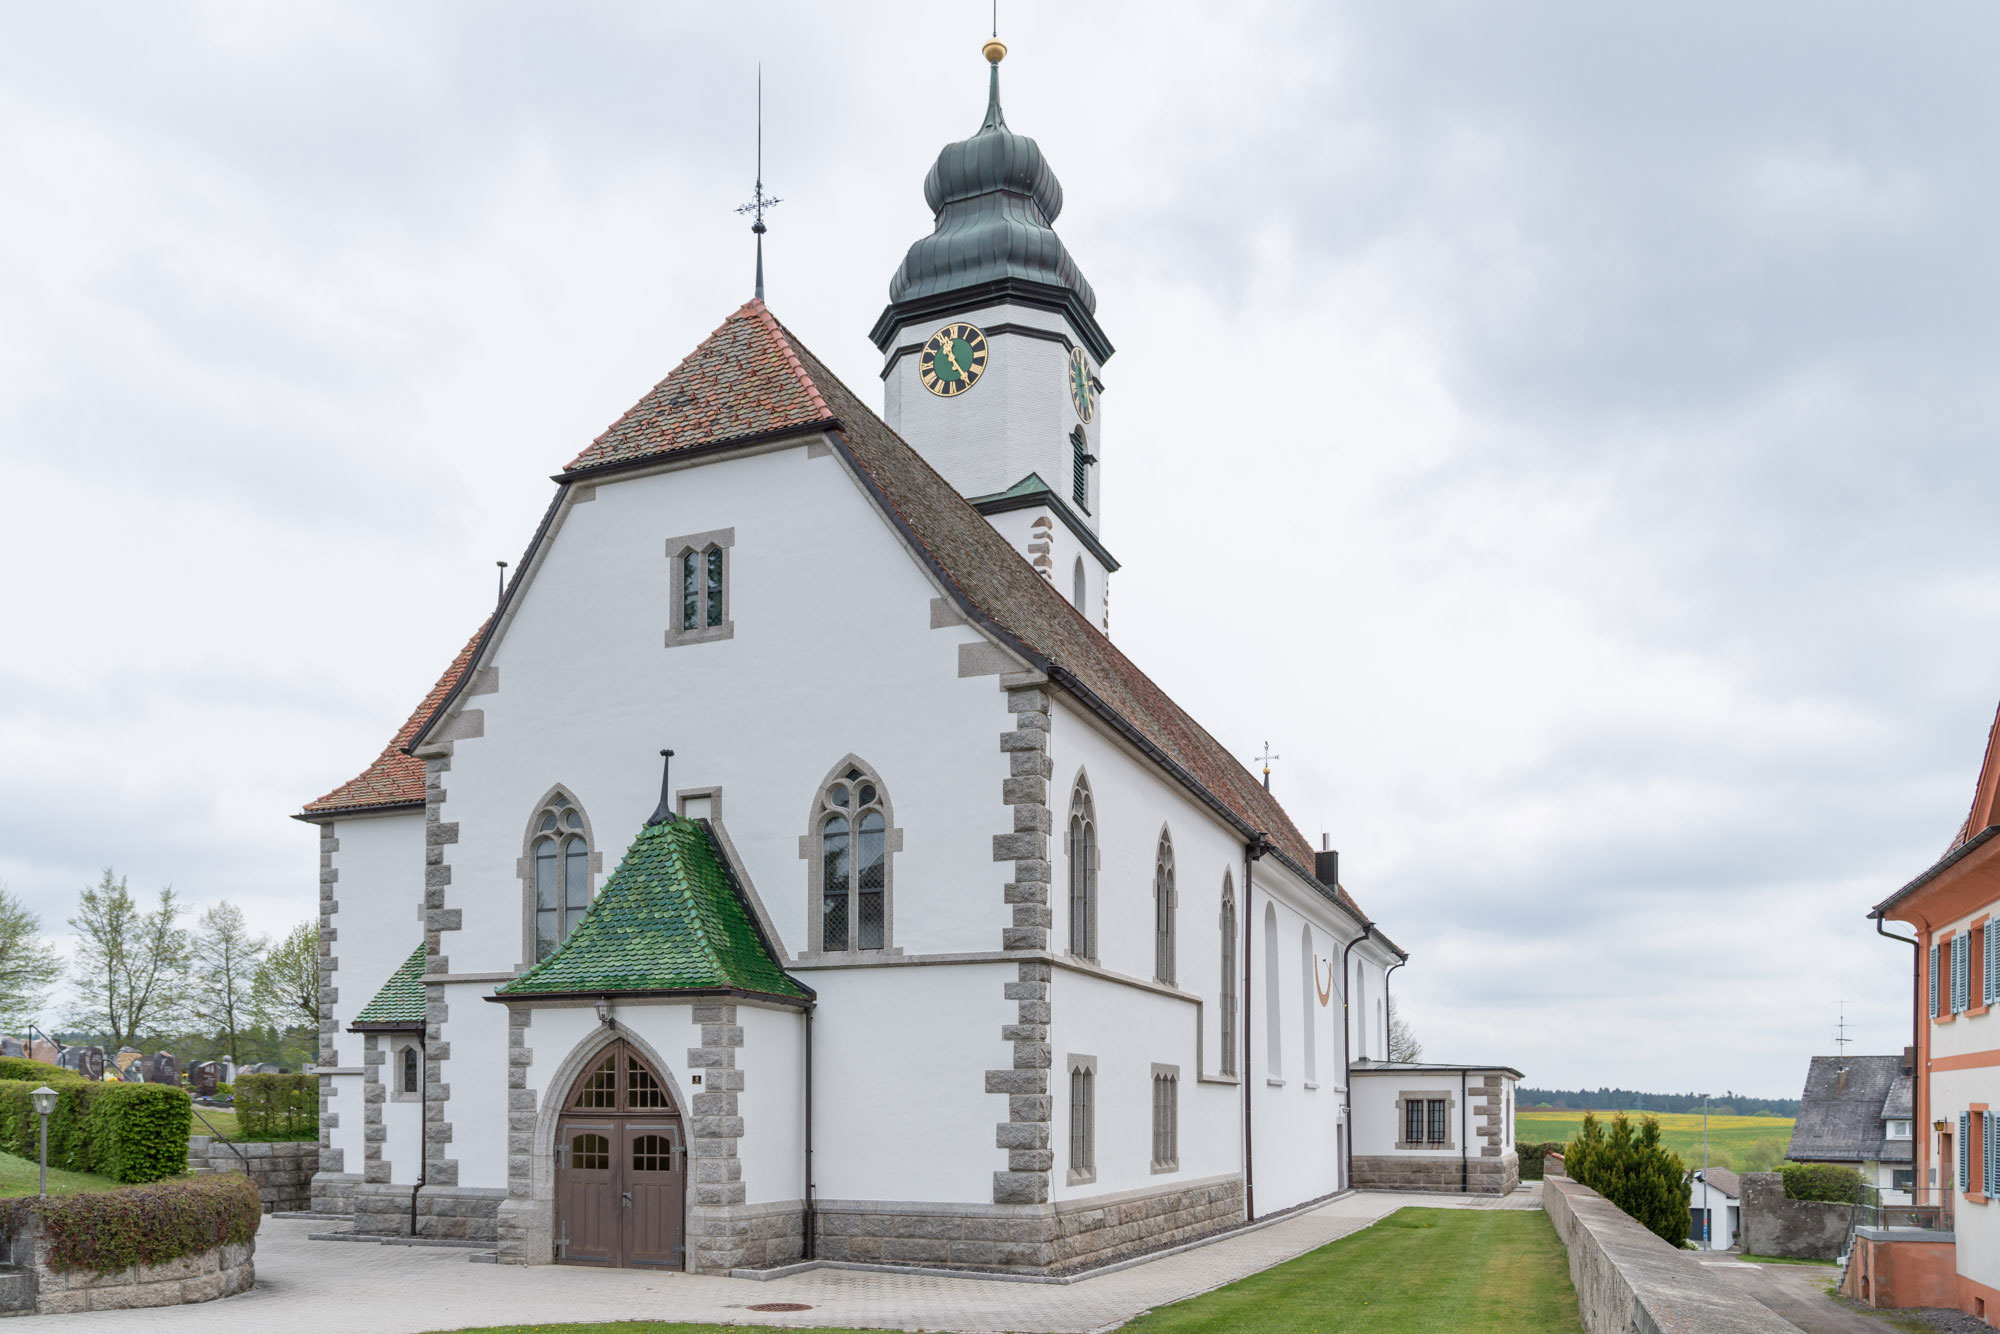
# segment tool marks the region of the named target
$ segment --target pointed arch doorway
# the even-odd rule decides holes
[[[686,1151],[682,1118],[663,1079],[627,1042],[620,1038],[590,1060],[569,1091],[556,1127],[556,1249],[558,1262],[614,1267],[684,1267]]]

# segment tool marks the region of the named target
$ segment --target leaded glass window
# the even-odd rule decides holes
[[[1169,835],[1163,829],[1156,854],[1155,896],[1156,980],[1171,985],[1176,981],[1175,909],[1176,898],[1173,850]]]
[[[415,1094],[419,1092],[419,1057],[417,1049],[414,1045],[406,1045],[401,1052],[401,1080],[400,1091],[407,1094]]]
[[[1094,803],[1087,780],[1080,774],[1072,791],[1067,843],[1069,932],[1069,952],[1079,957],[1094,959],[1097,955],[1096,932],[1096,898],[1098,863],[1097,833],[1094,815]]]
[[[818,898],[818,948],[826,953],[887,949],[891,916],[889,908],[891,830],[886,801],[879,779],[851,762],[832,777],[822,791],[815,816],[817,845],[815,864]]]
[[[706,599],[706,626],[719,627],[723,622],[723,591],[724,551],[718,547],[709,547],[704,556],[707,576]]]
[[[1236,1034],[1239,1006],[1238,995],[1237,920],[1232,878],[1226,872],[1222,889],[1220,923],[1221,958],[1220,963],[1220,1045],[1222,1074],[1234,1076],[1237,1072],[1237,1055]]]
[[[558,790],[549,798],[533,823],[530,846],[534,923],[534,957],[537,961],[548,956],[564,941],[588,909],[591,901],[591,853],[587,828],[582,813],[565,793]]]

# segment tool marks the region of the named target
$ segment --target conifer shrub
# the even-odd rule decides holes
[[[40,1198],[24,1197],[8,1202],[4,1219],[10,1237],[34,1216],[39,1215],[51,1269],[113,1273],[135,1264],[157,1264],[231,1243],[240,1244],[254,1239],[262,1215],[258,1189],[246,1174],[220,1173],[105,1192]]]
[[[318,1133],[319,1077],[311,1074],[245,1074],[239,1076],[234,1085],[234,1106],[242,1139],[273,1141],[315,1139]]]
[[[1860,1173],[1855,1169],[1834,1165],[1811,1165],[1784,1163],[1776,1168],[1783,1179],[1785,1196],[1789,1199],[1805,1201],[1823,1201],[1844,1204],[1852,1203],[1860,1198],[1863,1183]]]
[[[1519,1160],[1519,1175],[1522,1180],[1544,1180],[1544,1158],[1549,1153],[1563,1153],[1566,1146],[1561,1142],[1549,1142],[1533,1143],[1517,1142],[1516,1148]]]
[[[1608,1134],[1592,1113],[1587,1112],[1578,1133],[1563,1152],[1568,1177],[1590,1187],[1670,1245],[1679,1248],[1689,1235],[1691,1190],[1684,1161],[1661,1144],[1657,1118],[1645,1117],[1636,1133],[1624,1112],[1616,1113]]]
[[[49,1117],[48,1160],[52,1166],[106,1176],[122,1182],[145,1183],[184,1174],[192,1114],[189,1094],[173,1086],[94,1082],[61,1071],[63,1078],[0,1080],[0,1149],[35,1162],[39,1154],[40,1118],[34,1113],[30,1094],[44,1083],[59,1094],[55,1112]]]

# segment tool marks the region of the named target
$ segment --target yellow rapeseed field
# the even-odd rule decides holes
[[[1770,1116],[1709,1116],[1708,1121],[1709,1164],[1738,1171],[1769,1169],[1784,1158],[1794,1124],[1793,1119]],[[1663,1142],[1695,1169],[1702,1164],[1703,1119],[1700,1113],[1657,1113],[1637,1110],[1626,1112],[1636,1125],[1643,1116],[1657,1117]],[[1585,1113],[1581,1110],[1516,1109],[1516,1142],[1568,1141],[1577,1133]],[[1614,1112],[1596,1111],[1597,1118],[1608,1127]]]

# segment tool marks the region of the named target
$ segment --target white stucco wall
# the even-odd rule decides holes
[[[1081,559],[1085,576],[1085,596],[1081,611],[1093,626],[1104,628],[1109,573],[1103,564],[1066,523],[1046,505],[992,514],[987,521],[1031,562],[1037,554],[1031,549],[1045,541],[1050,545],[1047,580],[1065,600],[1074,604],[1074,566]],[[1066,489],[1067,479],[1054,479],[1050,485]],[[1046,517],[1050,522],[1038,530],[1035,520]]]
[[[1710,1213],[1710,1233],[1709,1250],[1728,1250],[1734,1245],[1736,1232],[1740,1224],[1740,1200],[1703,1180],[1691,1182],[1690,1193],[1690,1210],[1708,1209]],[[1700,1240],[1692,1236],[1692,1215],[1690,1221],[1691,1239]]]
[[[744,1121],[744,1136],[738,1147],[747,1204],[794,1201],[804,1198],[803,1125],[804,1019],[799,1011],[745,1003],[737,1007],[738,1024],[744,1029],[744,1045],[738,1052],[738,1068],[745,1071],[744,1088],[738,1099],[739,1113]],[[690,1029],[689,1046],[699,1042],[699,1029]]]
[[[1350,1074],[1354,1111],[1357,1155],[1390,1156],[1458,1161],[1462,1144],[1472,1158],[1478,1157],[1483,1140],[1467,1138],[1473,1123],[1468,1104],[1479,1095],[1483,1071],[1471,1071],[1464,1075],[1465,1096],[1461,1096],[1461,1072],[1379,1071],[1355,1071]],[[1397,1099],[1404,1091],[1422,1092],[1428,1097],[1447,1097],[1451,1103],[1452,1139],[1450,1148],[1396,1149],[1399,1134]]]

